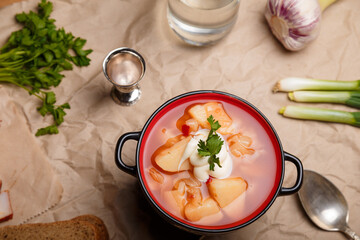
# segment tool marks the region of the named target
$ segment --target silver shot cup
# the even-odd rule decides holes
[[[140,80],[144,77],[146,67],[144,58],[140,54],[134,50],[130,48],[123,47],[112,50],[105,58],[103,62],[103,71],[105,76],[113,85],[111,92],[111,97],[116,103],[120,105],[129,106],[134,104],[140,99],[141,95],[141,90],[139,84]]]

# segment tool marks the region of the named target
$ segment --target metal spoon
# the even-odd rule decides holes
[[[360,240],[360,237],[353,231],[349,228],[348,223],[349,212],[347,203],[343,195],[336,187],[336,186],[324,177],[313,171],[305,170],[304,175],[303,184],[298,193],[301,203],[310,219],[319,227],[324,230],[331,231],[340,231],[355,240]]]

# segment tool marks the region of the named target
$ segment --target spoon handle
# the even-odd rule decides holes
[[[356,240],[360,240],[360,237],[352,230],[348,227],[345,227],[344,232],[347,236],[351,237],[351,239]]]

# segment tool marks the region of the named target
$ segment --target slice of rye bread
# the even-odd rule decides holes
[[[94,225],[98,232],[100,236],[100,239],[104,240],[108,240],[109,239],[109,235],[106,226],[102,220],[98,217],[94,215],[86,214],[88,215],[82,215],[74,218],[71,220],[78,221],[85,221],[90,223]]]
[[[41,223],[27,224],[11,226],[7,226],[0,228],[0,240],[14,240],[12,239],[21,240],[30,240],[34,239],[39,240],[107,240],[108,238],[107,232],[106,228],[101,219],[97,219],[97,217],[88,215],[81,218],[84,220],[78,219],[74,219],[62,221],[53,222],[49,223]]]

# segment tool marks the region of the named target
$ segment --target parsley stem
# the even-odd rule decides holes
[[[36,96],[38,98],[43,101],[45,99],[39,95],[35,93],[32,93],[30,89],[25,86],[20,84],[14,80],[13,80],[9,78],[1,78],[2,76],[0,73],[0,82],[5,82],[13,84],[21,88],[22,88],[28,92],[29,92],[29,94]],[[41,92],[43,92],[42,90]]]

